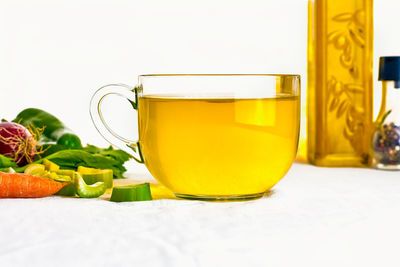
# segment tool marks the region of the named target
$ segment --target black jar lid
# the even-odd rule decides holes
[[[395,88],[400,88],[400,56],[386,56],[384,57],[380,57],[379,64],[379,73],[378,80],[383,81],[394,81],[395,83]]]

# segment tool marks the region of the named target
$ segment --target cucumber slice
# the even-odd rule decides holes
[[[134,187],[128,186],[121,186],[117,187],[114,187],[112,193],[110,200],[110,201],[117,202],[126,202],[135,201],[136,199],[136,190]]]
[[[150,184],[149,183],[145,183],[143,184],[134,185],[122,186],[114,187],[112,193],[110,200],[110,201],[119,202],[141,201],[153,200],[152,199],[150,188]]]
[[[60,166],[46,159],[44,159],[43,162],[44,165],[46,170],[52,172],[58,171],[60,168]]]
[[[44,166],[46,165],[40,164],[32,164],[27,167],[24,172],[26,174],[42,177],[48,178],[59,182],[70,182],[74,179],[70,176],[69,170],[59,170],[55,172],[47,170],[45,168],[56,169],[55,164],[51,166],[49,166],[54,163],[49,162],[51,163],[51,164],[47,163],[49,167]]]
[[[100,171],[102,172],[100,173],[102,176],[103,177],[99,178],[99,181],[103,181],[108,189],[113,187],[113,171],[110,169],[105,169]]]
[[[110,169],[100,169],[90,168],[82,166],[79,166],[77,170],[78,174],[79,172],[87,184],[93,184],[96,182],[104,182],[106,186],[106,188],[112,188],[113,186],[113,171]]]
[[[52,179],[59,182],[71,182],[72,180],[70,176],[63,175],[59,175],[55,173],[51,173],[52,175],[55,174],[55,178],[53,175],[54,178],[50,178]]]
[[[70,176],[66,175],[60,175],[55,172],[46,171],[44,165],[38,164],[32,164],[32,165],[25,169],[24,173],[27,174],[31,175],[36,176],[47,178],[60,182],[71,182],[72,180]]]
[[[82,173],[87,174],[95,173],[100,169],[86,167],[82,166],[78,166],[77,173],[78,171],[81,175]]]
[[[74,184],[71,183],[65,186],[59,191],[54,195],[67,196],[75,196],[76,194],[76,192]]]
[[[75,187],[76,191],[78,195],[82,198],[96,198],[104,194],[106,190],[106,186],[105,186],[104,182],[95,182],[97,183],[91,185],[87,185],[80,174],[76,172]]]
[[[54,180],[55,180],[59,177],[58,176],[55,172],[43,171],[40,175],[40,177],[48,178]]]
[[[31,164],[25,169],[24,173],[27,174],[35,176],[42,176],[45,171],[45,166],[41,164]]]
[[[75,178],[75,171],[73,170],[59,170],[55,172],[57,173],[56,174],[65,176],[69,176],[73,182]]]
[[[99,180],[99,178],[97,174],[82,174],[80,173],[82,177],[87,185],[91,185],[97,182],[101,182]]]
[[[152,200],[152,198],[150,189],[150,185],[149,183],[146,183],[142,184],[136,185],[136,201],[143,201]]]

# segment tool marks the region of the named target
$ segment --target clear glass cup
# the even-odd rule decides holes
[[[165,75],[140,75],[137,87],[118,84],[107,85],[96,91],[91,100],[90,111],[93,122],[101,135],[112,144],[129,153],[140,163],[144,163],[154,178],[171,190],[178,197],[189,199],[212,200],[241,200],[261,197],[283,177],[291,166],[297,152],[299,129],[300,75],[243,74],[193,75],[167,74]],[[101,105],[103,99],[112,93],[126,98],[138,112],[139,137],[137,142],[120,136],[111,129],[103,119]],[[127,123],[136,123],[135,118],[127,118]]]

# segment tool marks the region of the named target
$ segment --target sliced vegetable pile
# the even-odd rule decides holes
[[[9,169],[11,173],[0,172],[0,197],[14,198],[19,197],[25,198],[32,197],[42,197],[52,195],[57,193],[57,195],[72,196],[78,195],[79,197],[86,198],[95,198],[104,194],[107,188],[104,181],[107,179],[112,179],[112,170],[102,170],[92,169],[99,172],[92,184],[88,185],[82,177],[81,173],[70,170],[63,170],[56,164],[44,158],[43,164],[31,164],[25,169],[24,174],[14,173],[12,168]]]
[[[57,182],[51,179],[35,176],[23,174],[13,173],[8,173],[0,172],[0,198],[26,198],[43,197],[55,194],[62,188],[71,182]]]
[[[83,146],[80,138],[76,135],[58,119],[49,113],[40,109],[30,108],[21,111],[11,123],[4,120],[0,123],[0,198],[9,197],[42,197],[55,194],[65,196],[78,196],[84,198],[95,198],[104,194],[107,188],[113,188],[113,178],[123,178],[123,174],[127,169],[122,165],[132,157],[122,150],[115,149],[111,146],[107,148],[101,148],[91,145]],[[137,185],[125,190],[129,191],[136,196],[127,198],[118,196],[119,188],[114,188],[113,195],[116,202],[127,201],[151,200],[150,188],[142,185]]]
[[[122,178],[125,171],[123,164],[131,158],[129,154],[121,150],[115,149],[111,146],[107,148],[101,148],[91,145],[83,147],[80,138],[64,125],[59,119],[47,112],[39,109],[32,108],[28,108],[19,113],[12,123],[4,120],[0,124],[0,171],[4,171],[8,166],[14,168],[16,172],[21,173],[25,170],[27,164],[34,163],[41,164],[44,158],[51,161],[58,165],[63,169],[76,170],[80,166],[99,169],[111,169],[115,178]]]

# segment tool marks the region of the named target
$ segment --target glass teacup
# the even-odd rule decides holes
[[[300,75],[239,74],[199,75],[171,75],[140,75],[137,87],[118,84],[101,87],[92,97],[90,109],[93,122],[100,133],[106,140],[129,153],[140,163],[144,163],[154,178],[171,190],[177,197],[190,199],[211,200],[240,200],[258,198],[275,185],[288,171],[296,155],[299,135]],[[104,97],[111,94],[116,94],[127,98],[138,113],[139,141],[131,141],[116,134],[104,121],[101,111],[101,104]]]

